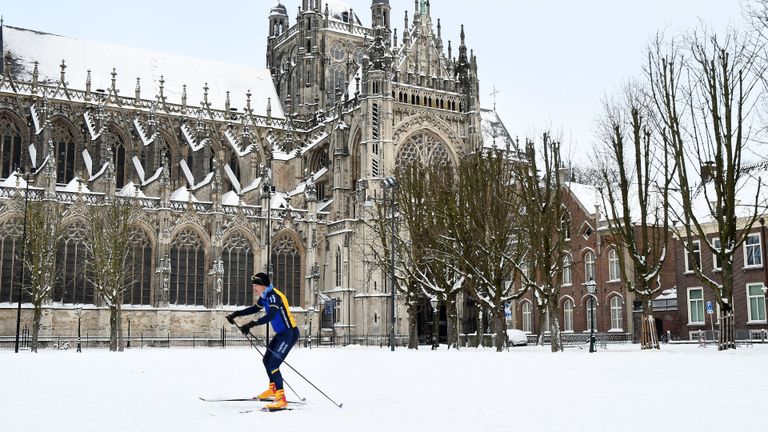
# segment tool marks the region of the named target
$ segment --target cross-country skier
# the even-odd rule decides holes
[[[265,407],[270,410],[278,410],[287,408],[287,402],[283,388],[283,380],[279,368],[289,352],[299,337],[299,332],[287,299],[283,293],[273,287],[267,274],[263,273],[258,273],[252,277],[252,289],[256,303],[252,306],[235,312],[225,317],[231,324],[235,324],[234,318],[254,314],[265,308],[267,314],[254,321],[250,321],[240,327],[241,331],[248,336],[252,327],[270,323],[275,333],[263,358],[263,362],[270,381],[269,388],[256,397],[261,400],[275,400]]]

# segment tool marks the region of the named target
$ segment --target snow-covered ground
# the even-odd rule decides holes
[[[76,431],[80,432],[125,431],[241,432],[248,431],[608,431],[721,431],[760,430],[768,393],[768,346],[757,345],[722,353],[711,347],[665,345],[659,352],[642,352],[635,346],[611,346],[594,354],[576,348],[556,355],[537,347],[516,348],[499,354],[490,349],[473,349],[429,351],[428,347],[417,351],[354,347],[293,350],[288,361],[344,408],[338,409],[288,367],[281,368],[287,381],[308,403],[294,411],[270,413],[242,411],[263,405],[257,402],[208,403],[198,400],[198,396],[250,396],[261,391],[267,382],[258,353],[253,348],[131,349],[119,354],[101,350],[24,352],[0,351],[0,370],[4,371],[0,397],[1,426],[3,431]],[[288,389],[289,398],[297,397]]]

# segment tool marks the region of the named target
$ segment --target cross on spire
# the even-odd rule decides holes
[[[493,86],[493,90],[490,94],[493,98],[493,110],[496,111],[496,95],[499,94],[499,90],[496,89],[495,85]]]

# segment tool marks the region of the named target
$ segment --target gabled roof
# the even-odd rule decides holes
[[[5,25],[2,29],[2,49],[3,55],[10,50],[13,80],[30,82],[36,61],[39,72],[38,82],[52,84],[60,81],[62,59],[66,64],[65,77],[69,88],[83,90],[90,70],[92,90],[103,89],[108,91],[111,87],[112,73],[114,67],[116,87],[120,96],[134,97],[138,78],[143,100],[154,100],[159,93],[161,75],[164,80],[164,94],[168,103],[181,104],[183,85],[186,85],[187,103],[190,107],[199,107],[204,98],[204,86],[208,86],[208,101],[212,109],[225,110],[226,92],[230,92],[230,106],[242,112],[246,105],[246,93],[251,92],[251,106],[256,115],[267,116],[267,98],[272,98],[271,113],[274,118],[283,118],[283,112],[269,70],[249,67],[105,43],[89,41]]]

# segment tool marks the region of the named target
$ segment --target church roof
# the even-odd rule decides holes
[[[269,70],[243,66],[112,44],[84,40],[4,25],[2,29],[2,49],[3,55],[10,50],[12,75],[14,80],[29,82],[37,60],[39,72],[38,82],[45,84],[55,84],[60,80],[62,58],[66,66],[66,80],[70,89],[84,89],[89,70],[91,74],[92,90],[111,88],[112,73],[114,68],[117,89],[122,97],[134,97],[138,78],[140,82],[142,99],[153,100],[159,93],[161,75],[164,80],[164,94],[168,103],[180,104],[184,85],[186,89],[188,107],[200,106],[204,97],[204,86],[208,86],[208,101],[212,109],[225,110],[226,92],[230,91],[230,106],[242,112],[246,105],[246,93],[251,92],[251,107],[256,115],[267,116],[267,98],[272,98],[271,113],[274,118],[283,118],[283,113]]]
[[[342,0],[326,0],[322,3],[328,7],[329,17],[335,19],[339,21],[348,22],[349,19],[345,21],[343,18],[345,12],[348,14],[351,8],[347,3]],[[362,22],[356,13],[353,12],[352,17],[354,25],[362,25]]]
[[[515,150],[517,147],[498,114],[495,110],[485,109],[480,109],[481,119],[481,129],[483,141],[483,147],[487,148],[491,148],[495,145],[498,149],[510,149]]]

